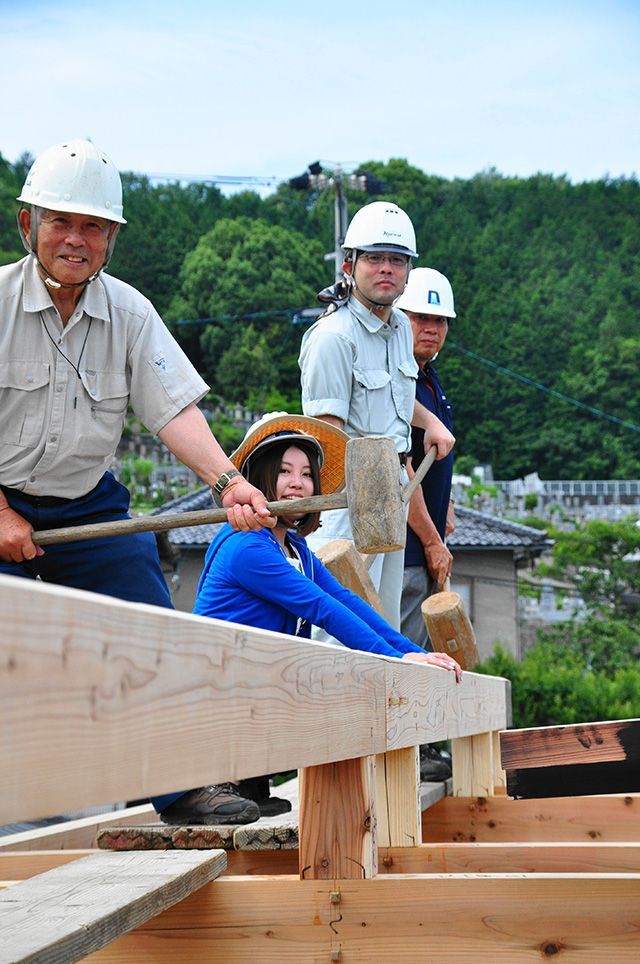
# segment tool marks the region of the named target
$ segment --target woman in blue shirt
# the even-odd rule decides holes
[[[462,674],[459,666],[448,654],[427,652],[393,629],[377,612],[357,596],[342,586],[308,548],[304,537],[319,526],[319,513],[279,515],[275,528],[241,532],[224,525],[208,548],[193,613],[269,630],[309,638],[312,624],[318,626],[349,648],[435,665],[455,671],[458,682]],[[245,477],[262,491],[270,502],[336,492],[344,486],[344,464],[347,434],[320,419],[274,412],[253,425],[231,459]],[[191,822],[249,822],[258,816],[246,816],[246,800],[240,795],[252,781],[242,781],[239,793],[233,784],[224,784],[225,801],[235,791],[239,802],[234,813],[221,812],[212,786],[188,793],[161,811],[162,818],[171,822],[191,816]],[[201,809],[215,809],[206,816]],[[184,798],[200,794],[191,802]]]

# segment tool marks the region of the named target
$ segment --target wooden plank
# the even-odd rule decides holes
[[[481,797],[477,798],[445,797],[422,815],[423,842],[521,842],[640,841],[640,795],[622,795],[514,801],[506,797]]]
[[[227,864],[224,851],[167,853],[160,851],[134,854],[101,853],[84,858],[15,885],[0,895],[0,928],[2,935],[0,962],[26,961],[47,964],[68,964],[81,959],[161,912],[220,874]]]
[[[522,799],[593,795],[611,793],[640,793],[640,767],[635,759],[623,761],[521,769],[507,770],[507,794],[516,799]]]
[[[418,747],[410,748],[390,752],[376,757],[376,809],[378,846],[414,846],[421,841],[421,820]]]
[[[446,961],[537,962],[560,953],[569,964],[637,962],[640,952],[640,935],[637,924],[640,901],[640,876],[636,875],[470,875],[380,876],[372,880],[316,881],[264,878],[221,878],[93,957],[93,961],[112,964],[172,964],[176,961],[238,962],[286,962],[290,964],[337,960],[353,962]]]
[[[502,765],[504,769],[517,769],[577,764],[590,764],[619,761],[640,761],[640,719],[529,728],[500,732]]]
[[[376,823],[375,806],[375,758],[367,757],[303,769],[300,775],[299,824],[299,852],[300,876],[305,879],[339,879],[358,878],[369,879],[377,873]]]
[[[101,850],[116,851],[132,851],[186,849],[233,849],[236,826],[211,826],[207,825],[179,826],[154,823],[133,827],[106,827],[97,835],[97,845]]]
[[[36,828],[7,835],[0,837],[0,853],[4,850],[26,850],[95,848],[99,831],[106,825],[112,826],[145,824],[156,814],[150,803],[67,821],[63,821],[40,828]]]
[[[451,745],[452,763],[453,795],[466,797],[479,796],[493,796],[494,767],[493,758],[493,738],[491,733],[484,733],[472,736],[453,740]]]
[[[0,729],[12,737],[0,743],[0,772],[9,772],[0,801],[0,823],[32,819],[110,800],[135,799],[205,784],[368,755],[439,739],[505,727],[505,680],[466,673],[460,686],[443,670],[144,605],[127,603],[99,595],[0,576]]]

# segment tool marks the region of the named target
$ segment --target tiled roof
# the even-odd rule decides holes
[[[549,545],[546,532],[477,511],[456,506],[456,530],[447,541],[453,550],[493,549],[508,549],[541,552]],[[168,530],[167,534],[170,542],[177,548],[205,548],[213,538],[221,524],[193,526]],[[210,490],[206,487],[166,503],[152,514],[179,513],[214,508]]]
[[[456,529],[446,542],[454,550],[463,550],[476,548],[493,549],[524,549],[541,552],[550,544],[545,531],[497,517],[475,510],[455,506]]]

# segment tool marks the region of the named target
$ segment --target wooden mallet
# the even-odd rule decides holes
[[[275,515],[349,508],[356,547],[362,553],[376,553],[402,548],[405,543],[405,504],[435,457],[435,446],[419,468],[427,462],[424,471],[402,491],[398,456],[393,442],[389,438],[376,436],[350,440],[347,445],[346,468],[346,488],[341,492],[295,500],[283,500],[267,503],[270,512]],[[226,509],[210,509],[179,514],[147,515],[131,519],[37,531],[32,534],[32,541],[40,546],[150,531],[157,532],[177,528],[226,522]]]

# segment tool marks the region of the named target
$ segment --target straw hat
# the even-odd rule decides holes
[[[346,447],[349,437],[345,432],[320,419],[302,415],[291,415],[285,412],[267,413],[249,428],[243,441],[229,458],[240,471],[250,456],[265,444],[291,439],[291,445],[298,441],[307,440],[318,448],[322,494],[330,494],[341,490],[345,483],[345,459]]]

